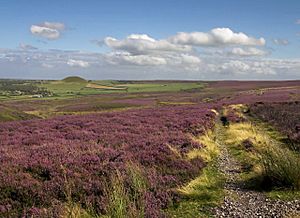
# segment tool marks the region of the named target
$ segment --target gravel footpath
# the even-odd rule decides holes
[[[225,187],[224,187],[226,195],[224,199],[224,203],[219,207],[214,209],[213,213],[215,217],[227,218],[228,217],[240,218],[269,217],[275,218],[288,217],[300,217],[300,201],[298,200],[291,201],[273,200],[267,198],[264,193],[256,191],[251,190],[247,190],[244,185],[239,182],[240,172],[241,172],[240,165],[229,153],[226,147],[223,143],[224,134],[223,133],[223,128],[220,124],[216,131],[217,140],[221,152],[219,158],[218,162],[220,171],[224,174],[226,178]]]

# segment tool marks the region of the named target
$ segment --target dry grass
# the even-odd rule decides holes
[[[61,217],[62,218],[95,218],[99,217],[100,218],[100,216],[94,215],[91,214],[87,212],[87,211],[80,207],[80,205],[78,204],[72,203],[74,204],[67,204],[64,208],[64,212]],[[104,218],[104,217],[105,216],[101,217]]]
[[[231,124],[228,128],[226,132],[226,144],[233,144],[238,145],[242,143],[242,142],[246,140],[250,140],[256,147],[257,148],[269,145],[271,140],[269,136],[259,130],[255,126],[248,122],[244,123],[241,123]]]
[[[206,134],[194,139],[195,140],[203,145],[204,147],[200,149],[194,149],[188,152],[187,154],[187,158],[190,160],[198,157],[202,158],[205,162],[211,162],[219,153],[220,152],[218,147],[215,141],[215,138],[212,132],[210,131],[211,132],[207,132]]]
[[[166,145],[177,157],[182,158],[182,156],[176,147],[173,146],[169,144],[166,144]]]
[[[216,111],[218,110],[212,109],[210,110],[214,113],[216,113],[214,114],[218,116],[220,114]]]

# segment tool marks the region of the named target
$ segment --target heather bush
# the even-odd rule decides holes
[[[172,190],[198,175],[199,171],[204,165],[202,159],[198,158],[191,160],[183,158],[191,149],[201,148],[201,144],[193,140],[191,136],[201,135],[208,129],[213,128],[215,115],[206,107],[194,105],[190,106],[165,107],[79,116],[64,116],[51,119],[1,123],[0,128],[0,216],[11,216],[16,217],[22,214],[26,217],[34,213],[56,214],[51,217],[60,217],[59,213],[66,213],[65,209],[59,210],[54,208],[66,208],[71,211],[93,214],[123,213],[124,208],[112,209],[115,202],[122,201],[126,210],[138,216],[153,217],[163,217],[161,209],[166,208],[177,197]],[[170,145],[183,155],[180,159],[168,146]],[[116,187],[117,183],[122,183],[122,187]],[[55,210],[63,212],[50,212]],[[120,176],[115,176],[118,171]],[[108,194],[112,192],[116,195]]]
[[[300,103],[297,101],[293,102],[289,102],[271,103],[261,103],[263,102],[252,104],[250,107],[251,114],[256,117],[275,126],[281,132],[288,136],[289,142],[296,150],[300,150],[300,145],[299,147],[300,139],[300,127],[299,129],[300,121]]]

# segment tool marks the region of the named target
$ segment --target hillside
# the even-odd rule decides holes
[[[67,77],[62,80],[63,82],[72,83],[86,83],[88,82],[84,79],[80,77],[76,76],[69,76],[71,77]]]

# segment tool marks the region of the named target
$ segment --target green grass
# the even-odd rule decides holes
[[[284,187],[291,188],[296,190],[300,190],[300,155],[297,153],[286,148],[282,148],[274,145],[270,146],[261,152],[261,159],[264,171],[263,172],[263,176],[268,179],[269,182],[276,187]]]
[[[155,92],[175,92],[196,89],[200,89],[204,87],[204,84],[199,82],[156,82],[126,83],[121,83],[117,81],[92,81],[94,84],[112,87],[119,88],[125,88],[124,90],[100,89],[87,88],[86,85],[89,83],[81,82],[75,82],[53,81],[47,81],[40,85],[40,86],[52,92],[57,96],[84,95],[98,94],[117,93],[132,93]]]
[[[272,199],[278,199],[291,201],[294,200],[299,200],[300,198],[300,191],[285,189],[280,189],[276,190],[276,189],[267,193],[267,196]]]
[[[178,203],[169,208],[167,212],[171,217],[185,217],[189,218],[198,217],[212,217],[210,210],[212,208],[219,205],[222,201],[224,197],[224,192],[223,188],[225,179],[221,173],[218,170],[214,162],[213,162],[203,169],[203,171],[200,176],[191,181],[185,186],[180,188],[179,191],[183,199]]]
[[[203,88],[203,84],[201,83],[192,83],[176,82],[164,83],[158,82],[160,83],[145,83],[127,84],[117,85],[120,87],[126,87],[128,88],[128,92],[173,92],[182,91],[186,90]]]

